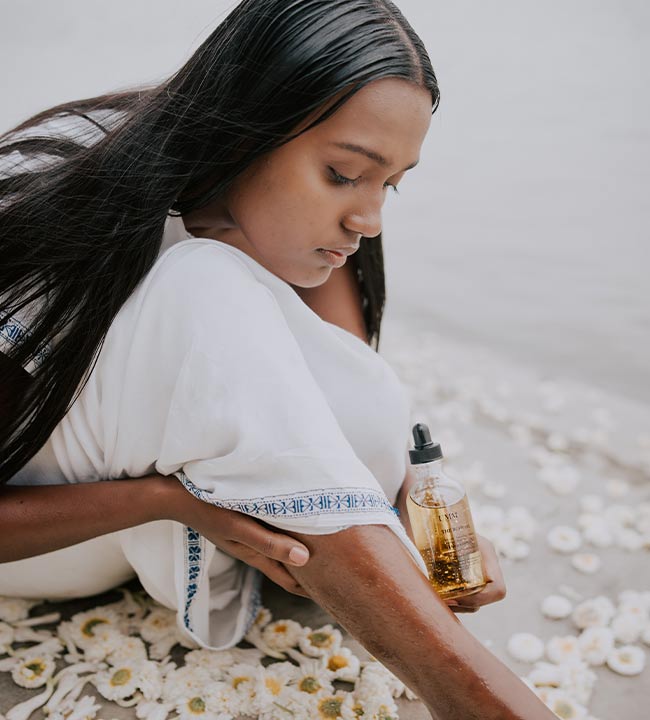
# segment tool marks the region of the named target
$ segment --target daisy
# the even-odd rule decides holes
[[[140,638],[132,636],[121,636],[119,644],[116,649],[112,650],[106,658],[109,664],[115,666],[123,664],[135,663],[139,663],[147,660],[147,652],[145,644]]]
[[[634,529],[628,528],[622,528],[617,531],[615,537],[617,546],[630,552],[638,551],[644,547],[644,540],[643,535]]]
[[[139,676],[138,669],[135,664],[125,664],[118,667],[111,667],[106,670],[98,672],[94,677],[93,682],[99,693],[107,700],[120,700],[131,697],[137,691]]]
[[[52,677],[56,668],[56,664],[54,658],[46,655],[34,654],[21,659],[12,669],[12,679],[19,686],[30,689],[40,687],[46,684],[48,680]]]
[[[515,633],[509,639],[507,645],[507,649],[510,655],[515,659],[521,662],[526,662],[530,663],[535,662],[541,658],[544,652],[544,644],[541,639],[534,635],[529,633]]]
[[[333,692],[333,687],[331,683],[331,672],[327,670],[322,661],[310,660],[312,661],[303,661],[298,669],[294,678],[291,683],[295,687],[297,691],[311,695],[322,693],[329,693]]]
[[[199,667],[206,670],[216,679],[220,679],[224,669],[235,663],[235,657],[233,653],[229,651],[218,651],[202,649],[194,650],[187,653],[184,658],[184,662],[185,666]]]
[[[309,628],[304,628],[298,643],[301,651],[305,654],[312,657],[321,657],[336,651],[341,647],[342,639],[341,632],[328,624],[316,630],[312,630]]]
[[[566,554],[575,552],[580,547],[582,540],[579,531],[574,528],[567,526],[555,526],[547,533],[547,543],[555,551]]]
[[[121,619],[113,610],[100,607],[77,614],[72,617],[68,626],[68,636],[76,646],[84,651],[87,657],[92,656],[92,660],[101,660],[118,647],[123,636],[120,630]]]
[[[360,670],[360,660],[348,648],[342,647],[331,655],[325,658],[327,662],[326,666],[329,671],[333,673],[333,679],[353,683],[358,679]]]
[[[262,640],[273,650],[282,652],[297,645],[303,633],[303,627],[297,622],[290,620],[280,620],[267,624],[264,628],[261,633]]]
[[[574,569],[586,574],[592,574],[598,571],[601,566],[601,560],[598,555],[591,553],[575,553],[571,558],[571,563]]]
[[[563,619],[569,616],[574,608],[571,601],[564,597],[559,595],[549,595],[541,602],[541,611],[544,616],[550,619]]]
[[[585,705],[588,703],[597,678],[596,674],[592,671],[586,663],[581,660],[571,660],[561,665],[563,674],[562,689],[568,693],[581,704]]]
[[[564,675],[562,668],[558,665],[545,662],[537,662],[533,670],[529,673],[525,679],[535,688],[541,687],[554,688],[558,688],[562,686]]]
[[[578,645],[581,656],[589,665],[596,666],[604,664],[609,653],[614,648],[614,634],[610,628],[604,627],[591,627],[584,630],[578,638]]]
[[[617,615],[611,622],[611,629],[616,640],[625,644],[630,644],[636,642],[639,638],[646,624],[645,617],[632,613],[628,613],[624,612]]]
[[[35,606],[39,604],[39,601],[34,601],[17,598],[0,597],[0,621],[8,623],[14,623],[20,620],[27,618],[31,609]]]
[[[202,694],[205,687],[208,687],[213,681],[211,674],[202,667],[189,665],[187,666],[170,670],[164,678],[162,696],[164,701],[174,703],[179,699],[185,697],[191,697]]]
[[[546,643],[546,655],[551,661],[560,664],[575,661],[580,661],[580,649],[578,643],[578,638],[575,636],[554,636]]]
[[[605,501],[601,496],[594,494],[584,494],[579,500],[580,507],[583,512],[597,514],[603,510],[605,506]]]
[[[202,694],[191,697],[182,698],[178,700],[174,709],[178,714],[179,720],[224,720],[229,719],[233,716],[221,712],[215,708],[211,697],[211,693],[207,692]]]
[[[174,709],[174,705],[169,703],[160,703],[153,701],[141,700],[136,707],[136,717],[140,720],[166,720],[170,712]]]
[[[544,702],[557,716],[563,720],[586,720],[587,716],[587,709],[582,705],[577,702],[567,693],[560,690],[551,690],[547,695]]]
[[[607,626],[615,614],[616,610],[610,599],[604,596],[599,596],[587,600],[577,605],[572,614],[572,619],[575,625],[580,629],[597,626]]]
[[[630,676],[639,674],[643,671],[645,664],[645,653],[640,647],[629,645],[617,648],[611,651],[607,658],[607,664],[610,669],[620,674]]]
[[[369,691],[378,696],[388,692],[392,698],[397,698],[404,694],[408,696],[412,692],[394,674],[379,662],[374,661],[365,664],[358,682],[357,683],[357,692],[364,692]]]

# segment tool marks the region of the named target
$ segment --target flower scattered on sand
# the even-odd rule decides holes
[[[0,596],[0,621],[11,624],[28,617],[30,609],[39,604],[39,601],[25,600],[26,599],[4,597]]]
[[[297,622],[290,620],[279,620],[266,625],[262,631],[262,639],[268,647],[273,650],[282,652],[297,645],[303,633],[303,627]]]
[[[25,688],[36,688],[46,684],[49,679],[53,676],[56,666],[54,658],[46,655],[29,655],[21,660],[12,668],[12,679],[18,685]]]
[[[533,634],[524,632],[513,634],[509,639],[507,645],[507,649],[510,655],[515,659],[521,662],[533,663],[540,659],[543,655],[544,651],[544,644],[542,640]]]
[[[645,653],[640,647],[632,645],[627,645],[612,650],[607,658],[607,664],[610,669],[622,675],[630,676],[640,674],[643,670],[645,666]]]
[[[557,716],[563,720],[586,720],[588,716],[587,708],[577,702],[567,693],[561,690],[552,690],[546,696],[544,702]]]
[[[546,654],[550,661],[561,664],[573,661],[580,661],[581,657],[578,641],[578,637],[570,635],[568,636],[556,636],[551,638],[546,645]]]
[[[560,595],[549,595],[541,602],[541,611],[546,618],[553,619],[563,619],[569,616],[573,609],[573,605],[569,599]]]
[[[117,667],[110,667],[106,670],[101,671],[97,673],[93,681],[99,693],[108,700],[113,700],[124,699],[132,696],[136,691],[138,687],[139,676],[137,664],[125,664]]]
[[[609,654],[614,647],[615,640],[614,634],[610,628],[604,627],[591,627],[584,630],[578,638],[578,645],[581,656],[589,665],[598,666],[605,663]]]
[[[592,574],[598,571],[601,566],[601,560],[599,556],[593,553],[575,553],[571,558],[571,565],[577,570],[585,574]]]
[[[354,682],[358,679],[360,670],[360,661],[348,648],[342,647],[326,657],[326,667],[332,673],[335,680],[350,682]]]
[[[598,596],[593,598],[586,600],[576,606],[572,614],[572,619],[575,625],[580,629],[597,626],[607,626],[615,615],[616,609],[611,600],[604,596]]]
[[[300,650],[305,654],[312,657],[320,657],[328,655],[340,648],[342,643],[342,636],[340,631],[336,629],[331,625],[326,625],[316,630],[309,628],[304,628],[303,633],[298,642]]]
[[[580,533],[577,529],[567,526],[555,526],[547,533],[547,542],[550,548],[558,552],[568,554],[575,552],[582,545],[582,538]]]

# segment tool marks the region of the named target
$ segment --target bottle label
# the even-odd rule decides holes
[[[422,556],[426,565],[430,581],[442,597],[454,597],[476,591],[485,584],[481,558],[467,497],[452,505],[440,507],[433,503],[422,504],[416,503],[410,495],[407,504],[416,545]]]

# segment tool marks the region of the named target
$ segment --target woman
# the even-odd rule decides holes
[[[238,641],[254,608],[255,583],[251,573],[214,547],[232,551],[219,523],[233,523],[231,509],[247,513],[285,531],[308,547],[311,559],[302,567],[276,566],[328,610],[374,654],[416,690],[437,718],[548,718],[552,715],[514,675],[467,633],[430,588],[414,550],[389,505],[402,505],[410,480],[404,464],[408,411],[396,377],[365,341],[378,340],[384,295],[380,233],[384,195],[416,161],[439,96],[435,76],[420,40],[392,3],[382,0],[244,0],[172,80],[150,91],[77,103],[49,114],[82,113],[108,131],[100,141],[9,137],[4,152],[38,157],[39,167],[18,169],[4,182],[0,219],[4,328],[12,322],[12,372],[28,369],[33,379],[23,395],[7,394],[15,410],[4,413],[3,474],[12,482],[0,498],[4,534],[2,582],[54,588],[51,566],[77,552],[76,577],[64,579],[81,589],[80,567],[102,554],[101,572],[90,583],[113,582],[134,569],[151,595],[177,609],[184,628],[198,643],[219,647]],[[470,610],[503,594],[490,549],[485,545],[493,586],[462,604]],[[36,487],[43,471],[56,486]],[[356,268],[343,262],[358,249]]]

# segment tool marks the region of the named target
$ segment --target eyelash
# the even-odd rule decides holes
[[[348,178],[339,174],[334,168],[330,167],[328,168],[333,180],[336,184],[343,185],[347,185],[354,186],[359,178],[353,179]],[[396,186],[389,183],[385,183],[383,188],[391,188],[395,194],[399,194],[398,188]]]

